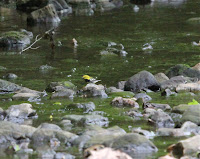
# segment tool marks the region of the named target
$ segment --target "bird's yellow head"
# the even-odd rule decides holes
[[[92,78],[88,75],[83,75],[82,78],[86,80],[90,80]]]

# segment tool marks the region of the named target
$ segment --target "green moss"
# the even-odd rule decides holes
[[[23,32],[15,31],[8,31],[10,32],[6,32],[2,34],[1,33],[1,37],[5,38],[9,38],[19,40],[23,38],[25,37],[23,36],[27,35]]]
[[[115,92],[109,93],[109,97],[113,97],[112,98],[120,96],[121,97],[128,98],[132,98],[134,95],[134,93],[129,91],[124,91],[122,92]]]

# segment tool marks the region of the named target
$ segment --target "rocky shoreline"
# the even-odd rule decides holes
[[[144,158],[153,155],[159,150],[153,143],[151,139],[157,136],[184,137],[188,139],[181,140],[168,148],[171,159],[174,156],[180,158],[198,158],[199,147],[200,140],[199,136],[200,132],[200,104],[194,100],[193,103],[183,104],[177,106],[171,107],[167,103],[163,104],[157,103],[151,103],[152,98],[148,95],[153,91],[167,98],[171,96],[178,96],[183,92],[195,95],[200,91],[198,82],[200,72],[198,69],[199,63],[192,68],[184,65],[177,65],[170,68],[166,74],[162,73],[154,75],[147,71],[142,71],[132,76],[125,82],[123,82],[124,86],[121,86],[122,82],[118,84],[122,89],[114,87],[107,88],[100,84],[87,84],[82,90],[77,90],[77,87],[69,81],[61,82],[53,82],[48,85],[45,92],[40,92],[26,88],[5,80],[0,80],[0,89],[1,93],[13,93],[11,100],[35,102],[40,101],[45,97],[49,100],[58,99],[89,98],[101,98],[99,99],[111,98],[110,106],[129,109],[125,114],[131,117],[135,120],[143,119],[153,127],[157,128],[155,132],[139,128],[135,128],[128,133],[118,126],[103,128],[109,126],[110,120],[105,113],[96,111],[97,107],[93,102],[79,103],[74,103],[66,107],[69,109],[80,109],[83,113],[78,115],[74,114],[66,115],[60,118],[60,122],[56,124],[48,123],[43,123],[36,127],[32,127],[32,120],[38,120],[37,112],[32,108],[32,104],[26,103],[22,103],[18,105],[11,105],[6,111],[1,108],[0,135],[0,142],[2,146],[1,151],[6,153],[8,149],[12,149],[13,153],[31,154],[36,153],[39,157],[46,158],[76,158],[71,154],[63,153],[60,149],[67,151],[70,148],[75,147],[87,158],[94,158],[101,154],[95,152],[108,151],[114,156],[116,152],[120,156],[126,156],[128,158]],[[74,127],[78,127],[82,127],[83,131],[77,134],[72,131]],[[108,146],[113,149],[107,149]],[[120,152],[115,151],[120,149]]]

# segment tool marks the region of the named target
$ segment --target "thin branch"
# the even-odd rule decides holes
[[[20,55],[23,51],[24,52],[29,49],[34,49],[32,50],[40,48],[40,46],[33,48],[32,46],[42,39],[44,36],[45,35],[50,33],[50,32],[54,30],[55,29],[51,29],[47,31],[46,30],[45,34],[39,38],[37,38],[41,35],[39,34],[35,37],[35,41],[27,47],[25,49],[21,49],[23,50],[19,52]]]

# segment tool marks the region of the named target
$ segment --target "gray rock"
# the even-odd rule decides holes
[[[55,92],[57,93],[53,93],[51,96],[51,99],[58,98],[66,98],[73,99],[76,93],[72,90],[68,89],[64,89],[66,90]]]
[[[108,122],[108,118],[98,115],[66,115],[62,118],[62,119],[66,120],[64,119],[71,120],[72,122],[72,123],[84,125],[95,125],[104,126],[108,126],[109,120]]]
[[[188,92],[199,93],[200,91],[200,84],[198,81],[197,83],[193,83],[179,84],[176,88],[176,92],[179,92],[177,93],[182,92]]]
[[[124,90],[127,91],[138,92],[145,88],[147,88],[151,90],[156,91],[160,89],[160,85],[159,84],[156,80],[154,76],[149,72],[145,71],[142,71],[129,78],[127,82],[125,84]]]
[[[62,130],[60,127],[54,124],[46,123],[42,123],[38,128],[38,129],[42,129],[42,128],[46,129],[55,130]]]
[[[144,136],[136,133],[130,133],[126,134],[119,136],[104,143],[105,146],[114,148],[115,149],[120,150],[128,154],[132,157],[141,156],[149,155],[150,154],[158,151],[157,147],[149,140]]]
[[[186,83],[190,81],[188,78],[181,76],[177,76],[170,78],[170,79],[161,83],[161,89],[167,89],[174,90],[179,84]]]
[[[3,144],[7,144],[12,142],[16,142],[17,139],[21,138],[25,139],[23,138],[30,138],[35,131],[37,129],[31,126],[24,125],[20,125],[6,121],[0,121],[0,142],[1,146]]]
[[[167,97],[172,96],[176,96],[178,94],[174,92],[173,93],[170,89],[166,89],[161,92],[161,96],[166,96]]]
[[[73,144],[79,146],[80,149],[91,147],[92,145],[103,144],[108,141],[122,135],[126,134],[126,132],[121,128],[117,126],[112,127],[107,129],[104,129],[100,127],[96,126],[90,126],[82,135],[77,138]]]
[[[0,78],[0,92],[15,92],[21,89],[22,87],[16,84],[9,82],[5,80],[1,80]]]
[[[28,17],[27,22],[30,23],[59,23],[61,21],[59,17],[53,4],[48,4],[48,5],[40,9],[36,10],[32,12],[31,13]]]
[[[13,105],[8,108],[5,112],[6,112],[6,116],[5,120],[11,121],[14,122],[20,122],[20,123],[22,122],[23,123],[25,119],[32,118],[36,118],[37,116],[36,111],[32,109],[32,105],[27,103],[23,103],[18,105]]]
[[[83,89],[83,93],[86,95],[90,97],[93,96],[91,97],[96,97],[107,98],[108,96],[105,92],[105,87],[102,85],[98,85],[91,83],[87,84]]]
[[[19,100],[26,101],[30,99],[37,98],[41,97],[40,96],[36,94],[32,93],[18,93],[12,96],[13,101],[14,100]]]
[[[73,125],[70,120],[62,120],[60,123],[61,127],[62,125],[63,130],[68,131],[70,131]]]
[[[177,113],[183,114],[185,112],[191,107],[191,105],[185,104],[181,104],[177,106],[175,106],[173,107],[172,112]],[[200,105],[199,104],[199,106],[200,106]]]
[[[143,135],[148,139],[153,139],[155,136],[155,134],[152,130],[151,132],[146,130],[144,130],[139,127],[140,128],[134,128],[132,129],[132,133],[137,133],[141,135]]]
[[[191,137],[187,139],[179,141],[178,143],[172,146],[171,147],[171,153],[175,156],[179,158],[181,158],[183,156],[196,156],[197,152],[199,151],[200,143],[200,135],[196,135],[196,136]]]
[[[170,116],[162,110],[161,109],[157,109],[159,110],[152,112],[152,113],[149,117],[149,122],[153,123],[154,124],[159,128],[163,127],[172,128],[174,127],[174,122]]]
[[[118,81],[117,88],[123,90],[124,90],[124,88],[126,81],[120,81],[119,83]]]
[[[171,105],[165,104],[151,103],[144,103],[143,106],[144,109],[148,108],[152,108],[166,110],[170,110],[173,109],[169,106]]]
[[[134,96],[136,99],[140,99],[140,98],[144,101],[142,102],[147,102],[153,99],[148,95],[145,93],[139,93]]]
[[[120,92],[124,92],[122,91],[124,90],[118,89],[115,87],[110,87],[106,89],[106,93]]]
[[[159,136],[188,136],[194,134],[198,134],[200,132],[200,128],[198,127],[199,126],[189,121],[188,121],[184,123],[181,128],[159,128],[156,133]]]
[[[158,73],[154,75],[154,76],[159,83],[161,83],[170,79],[163,73]]]
[[[73,140],[78,137],[78,136],[72,133],[66,131],[60,130],[56,128],[57,129],[52,129],[52,126],[49,127],[51,128],[48,128],[49,126],[47,128],[43,127],[44,128],[40,127],[33,133],[32,137],[33,145],[36,149],[38,147],[45,146],[43,145],[49,146],[49,144],[51,141],[52,140],[56,140],[57,143],[60,143],[65,144],[65,143],[70,141]]]
[[[89,102],[87,103],[78,103],[69,105],[69,107],[76,107],[80,109],[82,109],[86,112],[83,113],[87,113],[92,112],[94,111],[96,106],[95,105],[93,102]]]
[[[188,110],[184,112],[182,117],[181,119],[181,123],[184,123],[186,121],[190,121],[198,125],[200,125],[200,105],[192,105],[187,109]]]
[[[137,120],[138,118],[138,120],[142,118],[140,117],[143,117],[142,113],[137,110],[132,109],[128,111],[127,110],[126,114],[131,117],[132,117]]]

